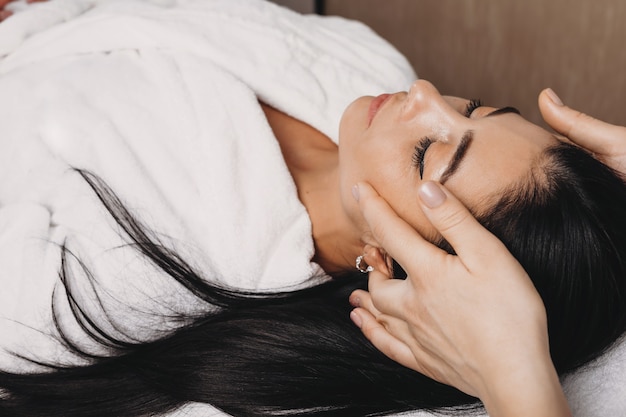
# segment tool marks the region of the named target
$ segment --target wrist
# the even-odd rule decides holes
[[[503,369],[498,377],[493,379],[491,383],[486,384],[482,400],[490,417],[519,417],[523,416],[550,417],[571,417],[571,412],[559,381],[558,376],[549,356],[537,360],[519,362]]]

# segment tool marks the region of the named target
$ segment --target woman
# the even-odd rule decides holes
[[[125,254],[132,254],[166,280],[179,282],[189,292],[177,291],[203,309],[156,314],[135,311],[136,319],[110,309],[124,304],[111,300],[96,261],[81,247],[62,244],[60,274],[69,297],[54,302],[54,322],[66,347],[90,363],[85,367],[61,367],[50,374],[2,373],[1,380],[4,412],[21,415],[141,415],[175,409],[189,401],[206,402],[235,415],[299,414],[358,415],[450,406],[474,407],[475,399],[390,362],[357,335],[347,318],[346,294],[360,284],[363,279],[346,277],[308,290],[268,295],[231,289],[237,281],[210,268],[198,267],[187,250],[158,236],[134,214],[136,209],[104,166],[85,159],[75,165],[90,168],[71,175],[88,183],[119,228],[123,243],[131,244]],[[614,197],[607,203],[605,195],[625,199],[622,180],[584,152],[558,141],[546,132],[524,121],[510,109],[492,109],[464,100],[443,97],[426,81],[415,82],[408,93],[362,97],[353,102],[341,116],[339,150],[322,129],[262,103],[260,108],[279,145],[278,149],[312,225],[313,260],[336,278],[353,269],[369,231],[352,196],[353,183],[368,180],[404,219],[442,247],[448,247],[418,212],[410,191],[423,181],[435,178],[452,188],[512,250],[532,276],[547,305],[555,358],[558,370],[564,373],[593,358],[625,330],[620,292],[608,292],[606,288],[621,288],[624,269],[616,253],[626,244],[622,225],[610,223],[611,228],[593,226],[590,218],[617,221]],[[135,325],[151,315],[155,325],[161,316],[168,326],[137,335]],[[600,249],[597,257],[567,233],[577,229]],[[86,344],[85,337],[69,329],[72,315],[97,346]],[[56,135],[45,143],[63,150],[64,143]],[[226,235],[214,233],[213,242],[227,247]],[[109,63],[108,59],[89,63],[92,72]],[[573,315],[584,317],[574,328],[567,323]],[[598,271],[598,282],[588,282],[589,270]],[[270,102],[271,92],[256,95],[264,102]],[[218,265],[223,259],[215,255],[208,260]],[[52,76],[71,73],[65,66]],[[245,183],[249,177],[237,178],[231,184]],[[17,57],[8,68],[21,68]],[[50,360],[29,357],[46,365]],[[285,106],[277,96],[275,107]],[[254,157],[261,160],[262,145]],[[130,93],[139,86],[127,84]],[[180,66],[187,77],[189,67]],[[92,284],[94,291],[81,291]]]
[[[428,244],[407,225],[366,185],[361,185],[359,203],[370,226],[379,232],[375,239],[405,266],[414,285],[399,285],[380,272],[370,273],[369,293],[358,291],[351,295],[351,302],[358,308],[350,315],[371,342],[388,355],[406,366],[480,397],[491,416],[571,416],[549,354],[545,313],[535,289],[529,286],[529,277],[501,243],[477,224],[461,204],[433,183],[425,183],[420,190],[420,198],[429,220],[451,241],[460,257],[452,260]],[[557,131],[576,143],[592,151],[606,164],[623,174],[626,145],[626,128],[608,124],[566,107],[550,88],[540,94],[539,105],[544,119]],[[597,394],[585,401],[584,386],[569,387],[569,395],[578,403],[575,411],[582,415],[619,415],[625,407],[614,391],[620,389],[624,365],[618,356],[614,359],[597,364],[582,376]],[[452,311],[436,301],[442,297],[455,301],[456,308]],[[476,310],[477,300],[485,300],[491,307],[486,310]],[[480,330],[482,323],[492,323],[490,337]],[[365,257],[370,261],[379,254],[376,250],[369,250]],[[406,295],[403,306],[397,306],[398,293]],[[619,375],[618,381],[605,382],[610,374]],[[523,323],[524,332],[519,326],[512,328],[513,323]],[[458,320],[463,316],[472,318],[469,322]],[[623,342],[613,352],[625,349]],[[466,348],[460,351],[455,347],[462,343]],[[484,284],[477,289],[476,279]]]

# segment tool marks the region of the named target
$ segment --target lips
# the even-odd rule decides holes
[[[377,113],[392,95],[390,94],[381,94],[372,100],[369,107],[368,116],[368,127],[370,126],[373,120]]]

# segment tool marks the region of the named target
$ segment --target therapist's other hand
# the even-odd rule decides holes
[[[590,151],[600,160],[623,175],[626,175],[626,127],[609,124],[563,105],[559,97],[550,89],[544,89],[540,94],[538,100],[540,110],[544,119],[554,130],[580,146]]]
[[[369,276],[369,291],[355,291],[349,299],[356,307],[350,315],[369,340],[386,355],[401,364],[481,399],[492,416],[542,415],[567,416],[569,411],[550,357],[545,308],[528,275],[500,241],[478,223],[461,203],[442,186],[428,181],[418,191],[423,211],[432,224],[453,247],[458,255],[451,255],[426,241],[398,216],[369,184],[358,184],[359,205],[374,237],[369,244],[381,247],[402,266],[408,275],[406,280],[390,279],[380,252],[373,247],[366,247],[365,261],[376,268]]]

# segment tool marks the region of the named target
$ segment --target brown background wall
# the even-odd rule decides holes
[[[497,106],[512,105],[520,109],[525,117],[536,122],[541,121],[535,101],[541,88],[551,86],[567,104],[611,122],[626,125],[626,1],[622,0],[325,0],[325,14],[343,16],[363,21],[393,44],[407,56],[420,76],[433,82],[443,94],[482,99],[485,104]]]

